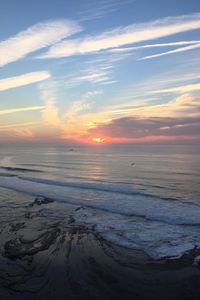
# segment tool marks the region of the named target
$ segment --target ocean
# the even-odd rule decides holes
[[[44,213],[50,220],[65,220],[65,216],[69,216],[76,225],[91,226],[103,239],[128,249],[141,250],[152,259],[157,260],[164,258],[180,258],[184,254],[193,249],[200,248],[200,146],[184,145],[171,146],[161,145],[98,145],[94,146],[40,145],[1,145],[0,152],[0,188],[1,206],[4,210],[14,203],[6,200],[10,197],[15,197],[12,191],[17,192],[15,202],[19,204],[25,196],[46,197],[55,200]],[[7,195],[4,200],[5,190]]]

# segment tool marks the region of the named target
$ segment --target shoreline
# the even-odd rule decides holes
[[[55,204],[50,198],[34,197],[20,194],[20,202],[15,199],[17,193],[4,190],[4,194],[0,197],[10,202],[10,206],[6,208],[1,200],[0,263],[0,299],[32,299],[81,299],[104,299],[109,300],[134,299],[155,300],[159,299],[170,300],[197,300],[200,290],[200,268],[192,265],[194,258],[199,254],[199,250],[192,250],[179,259],[164,259],[155,261],[143,252],[138,250],[133,250],[119,246],[107,241],[96,232],[94,227],[77,225],[69,210],[64,220],[61,214],[60,219],[51,212],[50,206]]]

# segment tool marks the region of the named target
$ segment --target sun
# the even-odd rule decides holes
[[[96,143],[103,143],[105,140],[105,138],[98,137],[94,137],[93,139],[92,137],[92,141]]]

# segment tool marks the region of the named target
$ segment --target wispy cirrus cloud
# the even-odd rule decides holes
[[[106,1],[108,0],[103,0],[98,2],[90,1],[83,2],[84,6],[78,13],[78,16],[81,21],[87,21],[101,18],[108,14],[116,11],[124,6],[129,4],[133,2],[135,2],[135,0],[122,0],[124,1],[116,0],[112,0]]]
[[[0,110],[0,115],[5,115],[9,114],[22,112],[33,111],[39,110],[40,111],[44,109],[46,107],[42,106],[33,106],[31,107],[25,107],[19,108],[15,108]]]
[[[194,60],[193,62],[184,60],[184,61],[178,64],[174,64],[167,72],[160,73],[150,77],[142,81],[135,84],[134,85],[134,81],[131,85],[127,86],[125,91],[120,95],[118,99],[121,99],[122,104],[124,104],[124,99],[126,99],[126,103],[128,101],[133,103],[136,99],[137,104],[145,99],[147,105],[149,99],[154,98],[158,100],[164,97],[168,97],[171,93],[177,94],[186,93],[200,90],[199,89],[200,78],[199,65],[199,60]]]
[[[151,40],[157,39],[168,36],[200,28],[200,13],[196,13],[194,14],[185,15],[181,16],[169,17],[149,22],[143,23],[138,23],[125,27],[120,27],[115,29],[108,32],[105,32],[97,36],[85,37],[78,39],[64,41],[52,46],[47,52],[40,56],[40,58],[54,58],[65,57],[73,55],[92,53],[104,50],[146,41]]]
[[[15,129],[19,127],[25,127],[27,128],[28,126],[32,126],[30,127],[35,126],[41,124],[41,122],[36,121],[34,122],[28,122],[20,123],[16,123],[5,125],[0,125],[0,131],[9,131],[13,129]]]
[[[85,82],[88,82],[94,84],[101,84],[105,83],[110,82],[111,78],[111,70],[109,69],[104,69],[100,67],[101,68],[94,67],[93,68],[89,68],[85,70],[82,71],[80,75],[75,75],[66,80],[66,84],[70,89],[70,87],[74,87]]]
[[[27,128],[21,128],[17,129],[14,129],[15,135],[20,138],[26,138],[31,139],[35,137],[35,135],[31,129]]]
[[[96,96],[103,94],[103,91],[101,90],[93,90],[95,91],[90,91],[84,94],[81,99],[73,102],[69,110],[65,115],[66,118],[67,116],[67,119],[73,119],[73,121],[75,121],[77,116],[83,112],[90,110],[93,104],[94,98],[94,97],[98,97]]]
[[[76,79],[74,79],[78,82],[85,81],[93,82],[96,83],[104,81],[107,81],[109,78],[107,74],[107,72],[101,70],[101,71],[96,70],[95,72],[95,70],[91,70],[89,73],[81,76],[76,77]]]
[[[108,50],[108,52],[115,53],[131,52],[135,50],[145,49],[152,48],[159,48],[177,46],[194,45],[199,44],[200,42],[200,40],[193,40],[189,41],[180,41],[172,42],[160,43],[156,43],[137,46],[131,47],[123,47],[115,48]]]
[[[51,77],[48,71],[40,71],[38,72],[34,72],[28,73],[21,75],[13,77],[5,78],[0,80],[0,91],[4,91],[6,90],[15,88],[31,84],[45,80]]]
[[[139,59],[140,60],[144,60],[160,57],[172,54],[184,52],[196,49],[199,49],[200,47],[200,43],[196,44],[188,46],[183,47],[168,51],[164,52],[151,55],[145,56]]]
[[[200,117],[200,96],[191,94],[190,93],[186,93],[166,103],[162,104],[148,106],[136,109],[135,109],[129,112],[135,116],[152,117],[172,117],[176,118],[191,117]]]
[[[39,23],[7,39],[0,42],[0,67],[23,58],[28,54],[51,45],[62,40],[63,39],[82,30],[81,26],[77,22],[64,20],[60,20],[56,21],[51,21],[47,22]]]
[[[187,84],[175,87],[168,88],[164,89],[160,89],[159,91],[159,89],[151,92],[152,94],[156,94],[171,93],[187,93],[196,91],[200,91],[200,83],[196,83],[192,84]]]

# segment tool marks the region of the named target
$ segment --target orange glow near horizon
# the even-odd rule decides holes
[[[92,141],[96,143],[103,143],[105,140],[105,138],[97,137],[93,138],[92,137]]]

